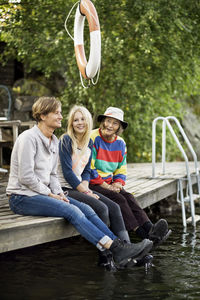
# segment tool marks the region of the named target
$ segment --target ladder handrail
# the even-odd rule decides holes
[[[155,178],[155,171],[156,153],[156,145],[155,141],[156,133],[156,122],[159,120],[163,120],[163,123],[168,126],[169,129],[181,152],[184,158],[186,163],[186,167],[187,175],[190,174],[189,169],[188,158],[182,146],[179,141],[177,136],[174,131],[169,121],[164,117],[159,117],[155,119],[154,118],[153,125],[153,129],[152,140],[153,144],[152,153],[152,167],[153,165],[152,172],[152,177]],[[162,162],[164,167],[164,165],[165,161],[163,160]],[[165,148],[162,148],[163,152],[165,151]],[[165,130],[164,132],[164,137],[165,135]],[[165,174],[165,172],[162,173]],[[163,169],[164,171],[164,168]]]
[[[193,149],[193,148],[184,131],[180,123],[176,118],[172,116],[167,116],[169,117],[158,117],[154,119],[152,126],[152,177],[155,178],[155,173],[156,153],[156,124],[158,120],[162,120],[163,121],[162,126],[162,170],[164,175],[165,173],[165,163],[166,143],[166,123],[168,127],[177,144],[177,145],[183,156],[187,165],[188,165],[188,159],[186,154],[182,146],[179,141],[177,136],[174,131],[169,121],[167,120],[171,119],[175,121],[192,155],[194,160],[195,166],[195,171],[197,176],[199,173],[198,163],[196,154]],[[188,168],[189,170],[189,166],[186,166],[186,170]]]
[[[154,119],[152,125],[152,178],[155,178],[155,172],[156,156],[156,124],[158,120],[163,120],[163,122],[165,118],[163,117],[158,117]]]
[[[189,194],[192,219],[193,226],[194,225],[195,227],[195,210],[194,203],[192,197],[193,193],[191,179],[189,168],[189,163],[188,158],[176,134],[169,121],[171,119],[173,119],[176,123],[178,127],[192,154],[195,162],[195,167],[196,175],[200,175],[199,174],[196,155],[186,135],[185,134],[183,129],[180,124],[176,118],[172,116],[167,116],[169,117],[159,117],[155,118],[152,124],[152,178],[155,178],[155,174],[156,154],[156,125],[158,120],[162,120],[162,170],[164,175],[165,173],[165,164],[166,142],[166,124],[176,143],[184,158],[186,166],[187,178],[188,182]]]
[[[191,144],[182,127],[180,123],[176,117],[172,116],[170,116],[166,117],[167,120],[171,119],[175,121],[182,135],[182,136],[184,139],[193,157],[195,165],[195,170],[197,176],[199,174],[199,170],[198,165],[197,156]]]
[[[184,130],[177,118],[173,116],[172,116],[165,117],[169,120],[170,119],[174,120],[178,127],[180,132],[186,143],[193,157],[194,162],[195,166],[195,173],[197,177],[197,182],[198,192],[200,195],[200,187],[199,172],[197,156]]]

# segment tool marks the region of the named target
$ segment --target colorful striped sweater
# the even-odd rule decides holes
[[[102,137],[100,129],[96,129],[92,131],[91,138],[93,142],[93,149],[91,165],[91,177],[90,184],[97,185],[101,185],[104,181],[109,184],[113,182],[121,182],[124,186],[127,174],[126,151],[126,146],[125,142],[121,137],[117,136],[115,140],[112,142],[107,141]]]

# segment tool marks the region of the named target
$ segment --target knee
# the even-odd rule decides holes
[[[81,220],[86,217],[84,213],[82,212],[83,211],[74,205],[72,204],[71,203],[69,207],[66,207],[66,211],[64,208],[63,211],[63,217],[67,220],[74,225],[79,224],[81,224],[82,221]]]
[[[105,205],[104,205],[100,208],[102,209],[97,212],[97,213],[100,219],[101,219],[108,227],[110,223],[109,216],[109,210],[107,206]]]
[[[109,216],[109,210],[107,206],[103,203],[99,201],[96,205],[95,208],[91,208],[91,207],[85,204],[87,207],[85,214],[88,219],[89,219],[95,215],[96,215],[107,225],[111,224],[110,223]]]
[[[121,215],[121,210],[120,205],[114,202],[113,201],[112,208],[111,206],[110,211],[114,212],[116,215]],[[122,201],[121,203],[123,203]]]
[[[109,210],[107,206],[107,205],[100,201],[98,201],[97,203],[96,201],[95,208],[96,209],[94,209],[97,214],[100,215],[109,216]]]
[[[123,204],[122,205],[127,203],[127,199],[121,194],[120,193],[116,193],[115,199],[115,203],[119,204],[119,205]]]
[[[80,208],[84,215],[88,218],[89,218],[94,215],[96,214],[96,213],[92,207],[87,204],[83,203],[81,203]]]

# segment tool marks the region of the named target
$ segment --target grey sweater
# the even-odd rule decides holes
[[[52,136],[52,140],[49,146],[49,139],[43,135],[39,128],[35,125],[32,129],[27,130],[20,134],[15,143],[11,156],[11,165],[9,179],[6,191],[8,195],[13,194],[19,194],[23,195],[32,196],[39,194],[48,195],[49,193],[58,194],[62,192],[62,190],[56,174],[58,157],[58,140],[55,135]]]

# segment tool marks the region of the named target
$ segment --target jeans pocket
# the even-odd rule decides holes
[[[12,194],[9,200],[9,205],[11,210],[16,214],[23,214],[23,196],[21,195]]]

